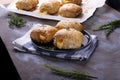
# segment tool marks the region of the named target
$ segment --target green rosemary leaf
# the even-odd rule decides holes
[[[104,30],[109,28],[110,27],[109,24],[105,24],[94,28],[92,28],[93,31]]]
[[[97,79],[97,77],[94,77],[88,74],[82,73],[83,72],[74,71],[64,70],[57,67],[54,67],[47,64],[44,65],[44,66],[50,69],[51,71],[52,69],[52,72],[58,75],[59,75],[71,78],[76,79],[89,80],[95,78],[93,79]]]
[[[109,21],[109,25],[120,25],[120,20],[115,20],[110,22]]]
[[[92,29],[94,31],[100,30],[104,30],[110,28],[111,25],[116,27],[117,28],[119,24],[120,26],[120,20],[115,20],[110,22],[109,22],[97,27]]]
[[[104,32],[107,38],[115,29],[120,27],[120,20],[115,20],[110,22],[109,22],[97,27],[92,29],[93,31],[104,30]]]
[[[111,25],[111,27],[105,30],[104,33],[105,33],[107,37],[114,31],[116,27]]]
[[[99,26],[91,29],[94,31],[104,30],[109,28],[111,26],[108,25],[104,26],[106,25],[101,25],[103,26]]]
[[[19,28],[23,27],[26,23],[26,21],[22,18],[18,16],[15,16],[11,14],[8,14],[9,18],[10,18],[9,23],[10,28],[14,29],[12,28],[16,27]]]

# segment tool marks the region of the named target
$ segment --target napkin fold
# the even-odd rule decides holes
[[[31,40],[30,37],[30,33],[32,30],[33,29],[37,27],[38,25],[42,25],[40,24],[38,24],[32,28],[23,36],[13,41],[12,44],[14,45],[14,49],[18,50],[18,51],[30,53],[38,55],[43,55],[59,58],[72,60],[76,60],[83,61],[89,59],[90,57],[93,53],[97,45],[97,40],[98,42],[96,35],[91,35],[92,39],[91,43],[86,47],[73,53],[74,52],[68,53],[70,54],[66,53],[56,53],[58,52],[51,53],[39,50],[38,48],[33,45]]]

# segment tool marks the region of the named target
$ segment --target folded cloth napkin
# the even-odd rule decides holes
[[[40,55],[45,55],[54,57],[58,58],[67,59],[73,60],[77,60],[81,61],[86,60],[91,56],[96,47],[98,39],[97,41],[97,39],[96,35],[91,35],[92,39],[91,43],[86,47],[73,53],[74,52],[67,54],[69,53],[55,53],[57,52],[52,53],[39,50],[38,48],[33,45],[31,40],[30,37],[30,33],[34,28],[39,27],[37,26],[42,24],[38,24],[36,25],[32,28],[23,36],[17,39],[12,42],[14,46],[14,49],[18,50],[18,51],[30,53]]]

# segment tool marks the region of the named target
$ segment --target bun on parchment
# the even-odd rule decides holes
[[[81,32],[71,28],[67,29],[62,29],[56,32],[54,36],[54,45],[59,49],[77,49],[81,47],[84,37],[84,36]]]
[[[30,35],[31,39],[35,41],[35,42],[42,43],[42,44],[47,43],[51,41],[52,41],[54,35],[57,31],[57,29],[52,26],[48,25],[43,25],[41,26],[36,28],[31,31]]]
[[[70,18],[74,18],[80,15],[81,13],[82,15],[82,10],[81,6],[77,5],[78,4],[68,3],[69,4],[65,4],[61,6],[58,13],[60,13],[58,14],[64,17]]]
[[[82,0],[61,0],[62,2],[62,4],[73,3],[79,5],[82,3]]]
[[[18,0],[16,3],[16,8],[22,10],[27,10],[27,11],[35,9],[38,3],[39,3],[38,0]]]
[[[40,12],[46,14],[53,14],[57,13],[59,9],[61,4],[60,3],[58,0],[45,0],[41,5],[39,9]]]

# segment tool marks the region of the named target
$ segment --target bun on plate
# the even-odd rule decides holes
[[[72,20],[62,20],[56,24],[58,25],[54,26],[59,30],[65,28],[73,28],[79,31],[82,31],[84,27],[83,26],[82,24],[77,21],[70,19]]]
[[[30,34],[31,39],[35,41],[36,42],[41,43],[45,44],[43,43],[47,43],[51,41],[52,41],[53,37],[57,30],[57,29],[49,25],[43,25],[39,27],[32,30]]]
[[[54,45],[59,49],[77,49],[81,47],[84,37],[84,36],[81,32],[71,28],[67,29],[62,29],[56,32],[54,36]]]

